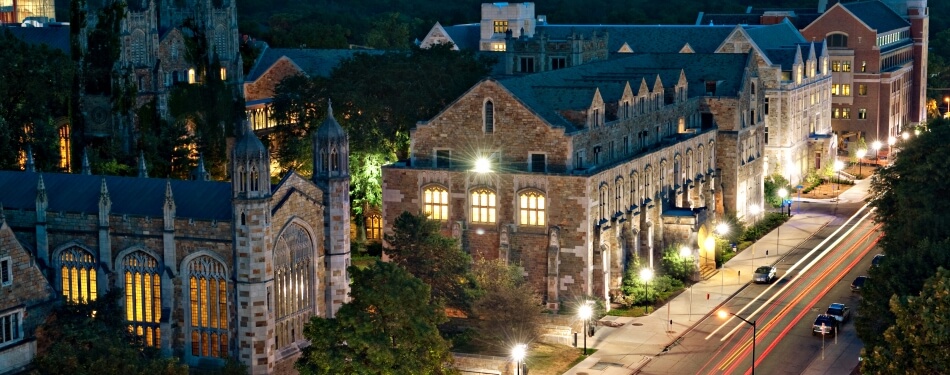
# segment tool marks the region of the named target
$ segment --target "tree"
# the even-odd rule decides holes
[[[690,280],[696,271],[696,263],[690,255],[685,257],[680,254],[680,248],[684,245],[678,244],[674,244],[664,249],[661,261],[661,266],[664,273],[671,277],[682,281],[686,281]],[[741,226],[734,226],[734,228],[741,228]],[[737,229],[735,232],[739,232]]]
[[[950,121],[935,118],[929,125],[930,130],[904,143],[901,152],[896,155],[891,166],[880,169],[871,182],[870,205],[875,208],[875,221],[882,224],[883,236],[879,244],[887,255],[886,262],[870,271],[868,284],[862,292],[863,297],[860,306],[862,313],[854,322],[859,335],[867,348],[883,344],[883,334],[887,328],[894,325],[896,317],[887,307],[892,296],[902,297],[919,295],[925,279],[932,277],[937,267],[950,268],[950,245],[945,240],[950,237],[950,218],[946,214],[950,208],[950,201],[945,198],[950,192],[950,160],[944,157],[950,150],[950,145],[944,141],[950,134]]]
[[[296,363],[297,370],[302,374],[382,374],[395,373],[454,374],[449,343],[440,336],[437,326],[447,320],[442,305],[430,297],[430,288],[421,281],[394,264],[378,261],[364,271],[355,266],[348,269],[352,276],[351,301],[340,308],[332,320],[314,316],[306,326],[304,334],[311,342]]]
[[[429,219],[426,215],[421,213],[417,215],[404,211],[394,222],[392,235],[385,235],[385,242],[390,245],[384,251],[394,264],[398,265],[431,287],[433,300],[443,303],[450,307],[467,310],[470,304],[470,294],[473,284],[470,273],[471,256],[462,251],[455,239],[443,236],[439,231],[441,225],[439,221]]]
[[[472,309],[473,315],[469,318],[473,320],[476,333],[475,340],[483,347],[497,353],[508,353],[514,344],[534,342],[539,337],[541,328],[540,315],[543,311],[542,299],[532,286],[526,283],[519,268],[507,265],[504,260],[479,260],[474,263],[473,272],[474,278],[479,288],[479,296],[475,299]]]
[[[950,356],[946,356],[945,349],[950,346],[950,337],[947,333],[947,323],[950,319],[950,270],[940,267],[934,276],[928,279],[918,295],[900,298],[896,295],[892,296],[889,303],[890,310],[896,318],[895,323],[884,332],[881,344],[870,349],[866,346],[862,354],[861,372],[865,374],[891,374],[895,373],[912,374],[941,374],[950,373]]]
[[[391,12],[377,17],[372,23],[372,28],[366,33],[366,45],[373,48],[380,49],[408,49],[412,39],[410,33],[415,24],[420,24],[422,20],[416,19],[412,20],[408,20],[397,12]]]
[[[37,355],[34,359],[32,374],[107,375],[134,374],[188,375],[188,368],[173,357],[164,357],[159,349],[146,346],[140,337],[131,332],[124,318],[125,311],[118,303],[124,294],[121,290],[113,289],[108,293],[87,304],[66,303],[58,308],[37,331]]]

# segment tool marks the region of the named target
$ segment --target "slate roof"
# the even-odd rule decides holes
[[[770,49],[764,50],[764,52],[768,58],[773,64],[780,65],[782,71],[790,71],[794,63],[797,49],[795,48],[779,48],[775,49]],[[803,54],[803,59],[807,58]]]
[[[678,52],[687,43],[698,53],[711,53],[718,47],[734,28],[734,26],[676,25],[546,25],[536,27],[536,36],[543,33],[552,39],[565,39],[574,33],[588,37],[594,33],[608,33],[608,53],[615,53],[626,43],[630,46],[634,53],[669,53]]]
[[[806,43],[807,41],[795,27],[790,22],[784,21],[780,23],[771,25],[751,26],[743,27],[758,47],[764,49],[769,49],[795,45],[801,43]]]
[[[166,180],[171,182],[177,217],[207,220],[232,221],[231,186],[230,182],[206,181],[169,180],[159,178],[148,178],[105,176],[111,202],[111,212],[115,215],[162,217],[166,185]],[[48,211],[78,213],[98,213],[98,207],[102,176],[58,173],[42,173],[48,201]],[[36,211],[36,191],[39,173],[19,171],[0,171],[0,202],[6,210],[22,209],[28,211]]]
[[[448,35],[461,50],[479,50],[480,34],[480,23],[473,23],[471,24],[465,24],[443,27]]]
[[[349,59],[359,53],[374,54],[382,54],[387,51],[381,50],[328,49],[303,49],[281,48],[266,48],[258,59],[246,78],[247,83],[255,81],[275,63],[282,57],[286,57],[296,64],[309,76],[328,77],[334,68],[338,66],[342,60]]]
[[[884,33],[903,28],[910,27],[909,22],[903,18],[888,6],[877,0],[871,1],[864,1],[849,3],[839,3],[841,5],[870,27],[880,33]]]
[[[57,49],[69,55],[70,47],[69,34],[70,30],[68,26],[58,26],[54,27],[4,27],[2,30],[10,31],[13,36],[31,45],[46,45],[53,49]]]
[[[667,54],[633,54],[628,57],[586,64],[570,68],[499,80],[501,84],[526,106],[553,126],[564,128],[568,133],[581,130],[560,114],[561,110],[585,110],[590,106],[595,90],[599,89],[605,102],[617,102],[627,81],[635,94],[638,90],[641,80],[645,78],[648,87],[652,90],[658,74],[666,88],[678,82],[680,69],[684,70],[689,85],[688,96],[692,97],[705,95],[705,81],[722,81],[717,88],[717,96],[735,96],[738,92],[748,59],[749,54],[688,54],[671,53]]]

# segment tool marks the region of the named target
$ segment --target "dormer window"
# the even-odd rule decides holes
[[[492,134],[494,130],[494,111],[493,102],[489,100],[485,102],[484,109],[484,132],[487,134]]]
[[[600,111],[598,108],[594,108],[592,112],[591,119],[591,127],[595,127],[601,124],[600,121]]]

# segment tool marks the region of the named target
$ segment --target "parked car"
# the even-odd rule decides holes
[[[817,316],[812,328],[812,335],[836,335],[839,327],[839,323],[837,319],[831,315],[825,314],[821,314]]]
[[[871,268],[878,267],[883,260],[884,260],[885,256],[884,254],[876,254],[872,260],[871,267]]]
[[[860,292],[860,290],[864,287],[865,283],[869,276],[865,276],[861,275],[863,276],[859,276],[851,283],[850,287],[852,292]]]
[[[826,314],[832,316],[841,323],[845,323],[849,319],[851,315],[851,311],[849,307],[842,303],[833,303],[827,308]]]
[[[770,283],[777,278],[777,271],[775,267],[769,266],[761,266],[756,269],[753,276],[753,283]]]

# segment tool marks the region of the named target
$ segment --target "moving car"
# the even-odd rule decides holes
[[[865,283],[868,278],[867,276],[859,276],[851,283],[850,287],[852,292],[859,292],[863,288]]]
[[[831,315],[825,314],[821,314],[817,316],[812,328],[812,335],[835,335],[839,327],[839,323],[837,319]]]
[[[761,266],[756,269],[753,275],[753,283],[771,283],[776,277],[777,271],[775,267],[767,266]]]
[[[826,315],[830,315],[841,323],[845,323],[849,319],[851,315],[851,311],[849,307],[842,303],[832,303],[826,311]]]

